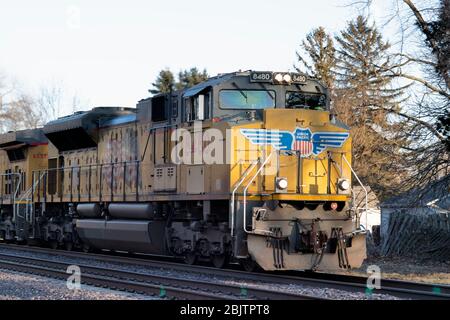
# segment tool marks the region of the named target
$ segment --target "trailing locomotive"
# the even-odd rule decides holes
[[[128,252],[178,256],[191,264],[199,260],[210,261],[217,267],[222,267],[230,260],[239,262],[249,270],[258,265],[266,270],[336,269],[360,266],[365,257],[365,233],[359,226],[359,217],[363,209],[354,207],[352,201],[351,139],[348,128],[330,114],[327,89],[317,80],[293,73],[261,72],[246,71],[219,75],[191,88],[158,95],[139,101],[136,108],[100,107],[66,116],[47,123],[43,128],[0,134],[0,239],[9,241],[46,243],[53,247],[118,250]]]

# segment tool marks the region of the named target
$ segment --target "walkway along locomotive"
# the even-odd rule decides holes
[[[365,257],[365,234],[358,221],[364,209],[352,206],[351,139],[349,129],[330,114],[327,89],[317,80],[293,73],[247,71],[219,75],[188,89],[158,95],[139,101],[136,108],[100,107],[66,116],[48,123],[42,128],[0,134],[0,239],[9,241],[46,243],[53,247],[118,250],[129,252],[179,256],[192,265],[198,260],[209,260],[218,268],[231,260],[241,262],[248,270],[258,265],[266,270],[320,269],[327,270],[360,266]]]

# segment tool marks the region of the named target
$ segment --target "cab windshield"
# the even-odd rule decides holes
[[[324,94],[312,93],[299,92],[288,91],[286,94],[286,108],[296,108],[305,109],[322,110],[326,110],[326,97]]]
[[[258,109],[275,108],[275,92],[270,90],[269,91],[263,90],[241,90],[237,89],[235,90],[223,90],[219,92],[220,107],[224,109]]]

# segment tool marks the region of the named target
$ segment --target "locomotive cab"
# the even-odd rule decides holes
[[[223,184],[229,193],[225,197],[229,204],[228,221],[223,220],[224,215],[212,213],[210,207],[213,202],[204,196],[199,209],[204,214],[198,218],[206,224],[214,218],[229,227],[232,256],[247,265],[248,261],[255,262],[267,270],[300,269],[328,269],[358,267],[365,257],[365,234],[359,227],[359,217],[364,209],[352,206],[351,138],[348,127],[330,116],[328,90],[318,81],[299,74],[268,72],[239,72],[219,76],[179,93],[183,117],[180,121],[180,126],[191,131],[192,139],[192,160],[196,158],[195,132],[200,130],[204,136],[213,128],[220,130],[227,137],[223,152],[226,156],[225,166],[219,163],[192,162],[180,164],[181,184],[178,192],[189,194],[205,194],[217,200],[223,197]],[[178,239],[184,228],[173,222],[173,238]],[[196,234],[193,230],[183,241],[191,243],[188,238]],[[194,122],[202,122],[199,130],[194,128]],[[175,246],[175,251],[183,252],[183,248]]]

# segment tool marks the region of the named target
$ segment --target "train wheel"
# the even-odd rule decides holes
[[[245,271],[249,272],[253,272],[257,270],[258,268],[258,266],[256,262],[250,258],[245,258],[247,259],[241,259],[240,262],[241,265]]]
[[[211,261],[214,267],[219,268],[224,268],[227,263],[227,256],[223,254],[221,255],[214,255],[211,257]]]
[[[189,252],[191,253],[187,253],[184,258],[184,262],[189,265],[194,265],[196,263],[197,257],[195,253],[193,252]]]

